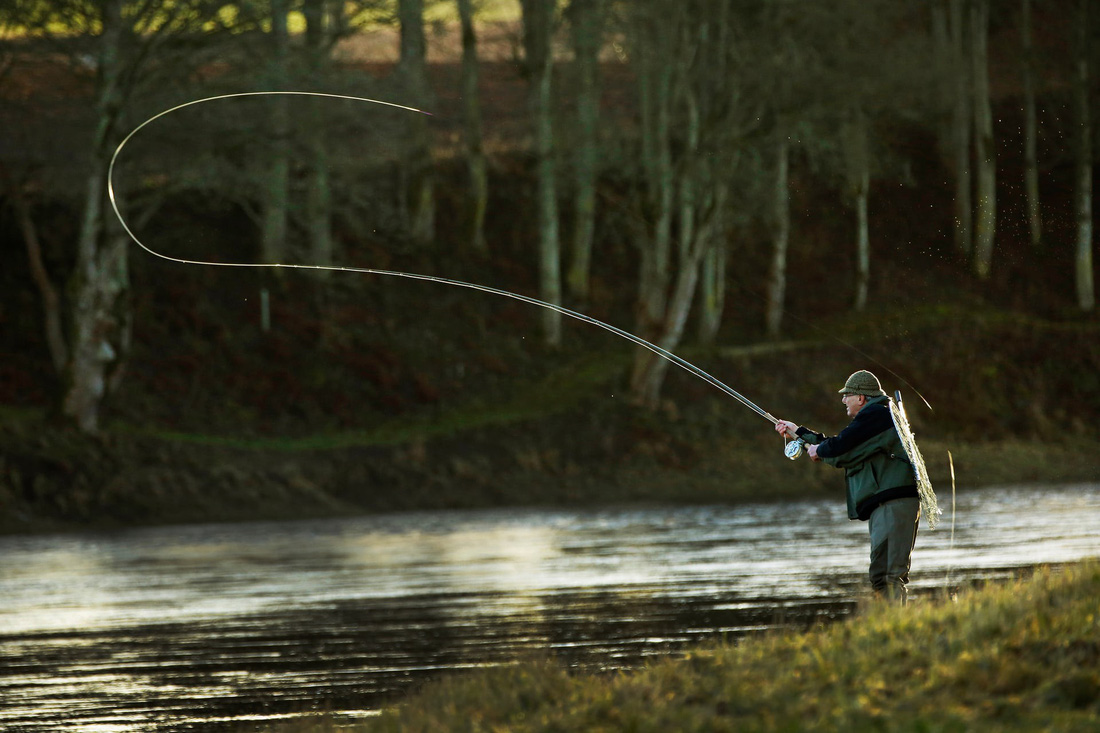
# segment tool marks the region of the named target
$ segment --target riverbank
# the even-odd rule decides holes
[[[652,663],[638,672],[610,675],[573,674],[551,661],[506,665],[434,683],[377,719],[355,726],[339,726],[331,720],[302,721],[275,729],[280,733],[475,730],[755,730],[1032,730],[1093,731],[1100,725],[1100,624],[1094,601],[1100,592],[1100,565],[1093,561],[1061,568],[1046,568],[1011,582],[963,590],[956,600],[929,600],[901,609],[871,603],[848,621],[803,633],[775,632],[734,644],[716,643]]]
[[[379,404],[402,390],[341,376],[336,356],[311,388],[303,383],[317,344],[305,337],[286,345],[287,372],[299,381],[271,383],[250,403],[233,387],[272,377],[269,353],[237,344],[225,345],[226,362],[210,357],[184,387],[182,372],[136,367],[100,435],[89,436],[53,423],[45,405],[0,406],[0,532],[28,532],[161,524],[318,517],[426,509],[650,503],[724,503],[842,496],[843,478],[826,467],[783,458],[781,441],[766,421],[703,381],[681,370],[670,372],[661,405],[647,410],[624,399],[632,352],[611,350],[599,339],[559,352],[523,348],[482,375],[455,380],[428,402],[383,414],[356,407]],[[859,340],[861,326],[836,319],[829,330],[845,340],[804,338],[781,342],[755,341],[684,352],[684,357],[742,391],[774,414],[833,434],[846,423],[835,390],[855,367],[872,366],[889,391],[900,389],[935,485],[941,493],[952,488],[951,456],[958,490],[994,485],[1049,484],[1100,481],[1100,459],[1080,446],[1097,440],[1100,342],[1096,323],[1043,320],[1001,310],[939,307],[876,315],[874,344]],[[452,369],[454,362],[422,355],[406,362],[409,369]],[[907,367],[904,376],[866,355],[869,349]]]
[[[781,443],[770,430],[708,433],[692,420],[660,421],[654,415],[626,409],[528,418],[433,434],[431,430],[390,440],[391,433],[317,436],[297,439],[229,439],[219,436],[141,431],[120,425],[96,438],[51,426],[42,413],[25,413],[0,427],[0,533],[106,529],[129,526],[341,516],[427,509],[461,509],[502,506],[585,506],[635,504],[723,504],[843,496],[843,476],[806,460],[791,463],[781,454]],[[930,439],[921,442],[931,476],[941,496],[989,485],[1046,485],[1098,480],[1096,457],[1073,443],[1012,439],[969,441]]]

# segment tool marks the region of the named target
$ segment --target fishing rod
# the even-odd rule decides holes
[[[648,350],[709,383],[774,425],[780,421],[740,393],[697,366],[666,349],[624,330],[583,313],[532,297],[497,288],[459,280],[415,273],[371,268],[265,262],[261,263],[225,262],[186,259],[165,254],[147,245],[133,232],[123,216],[117,203],[114,185],[114,169],[119,156],[126,144],[144,128],[159,119],[187,107],[214,101],[244,97],[286,95],[307,96],[348,100],[375,104],[427,115],[432,113],[412,107],[385,101],[350,95],[302,91],[257,91],[217,95],[189,101],[159,112],[137,126],[123,138],[112,155],[107,172],[107,192],[112,209],[127,234],[142,249],[153,256],[172,262],[190,265],[243,268],[270,268],[343,272],[389,276],[431,282],[460,287],[513,299],[524,303],[549,309],[560,314],[601,328]]]

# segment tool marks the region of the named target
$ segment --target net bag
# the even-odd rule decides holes
[[[942,512],[938,506],[937,499],[927,472],[925,462],[916,442],[902,403],[900,392],[896,392],[896,399],[889,400],[892,420],[913,471],[919,497],[921,509],[928,523],[929,529],[935,529],[937,518]]]

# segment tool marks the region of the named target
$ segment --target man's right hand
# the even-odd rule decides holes
[[[775,426],[776,431],[781,434],[792,440],[797,438],[797,431],[799,426],[789,421],[782,420],[778,420]]]

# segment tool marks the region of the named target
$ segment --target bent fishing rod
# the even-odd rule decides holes
[[[184,108],[213,101],[245,97],[283,95],[320,97],[375,104],[427,115],[432,114],[416,108],[385,101],[349,95],[302,91],[258,91],[225,94],[196,99],[164,110],[142,122],[123,138],[112,155],[107,172],[107,192],[112,209],[127,234],[141,249],[158,258],[180,264],[219,267],[250,268],[270,268],[344,272],[388,276],[445,284],[514,299],[524,303],[549,309],[560,314],[601,328],[648,350],[707,382],[773,424],[778,424],[779,420],[740,393],[697,366],[666,349],[636,335],[583,313],[532,297],[480,284],[436,276],[373,268],[265,262],[256,263],[240,262],[221,262],[186,259],[162,253],[145,244],[132,230],[123,216],[117,203],[114,182],[114,170],[119,156],[126,144],[144,128],[159,119]],[[793,460],[801,454],[801,440],[786,443],[785,454]]]

